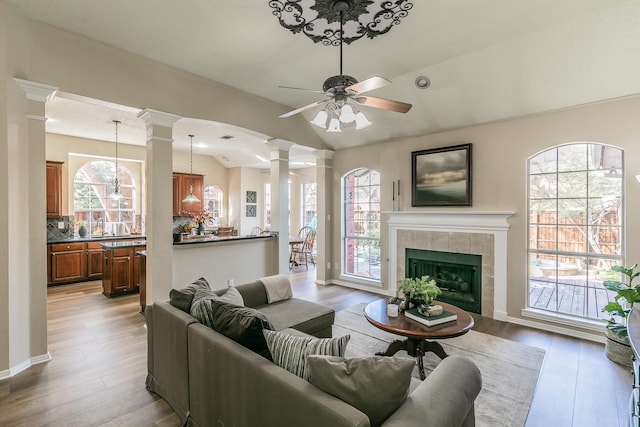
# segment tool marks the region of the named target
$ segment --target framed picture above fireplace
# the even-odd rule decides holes
[[[412,152],[412,207],[427,206],[471,206],[471,144],[463,144],[459,145]]]

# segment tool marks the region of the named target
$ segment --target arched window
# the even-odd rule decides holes
[[[360,278],[379,281],[381,277],[380,266],[380,175],[377,171],[363,168],[349,173],[342,178],[343,222],[343,262],[342,273]]]
[[[623,241],[623,151],[615,147],[593,143],[574,143],[555,147],[537,154],[529,159],[528,224],[528,307],[580,317],[593,319],[609,317],[600,310],[612,297],[602,284],[608,277],[612,265],[624,264]]]
[[[122,165],[118,166],[118,178],[123,199],[114,200],[107,197],[114,190],[115,171],[116,163],[106,160],[97,160],[87,163],[79,169],[74,178],[74,190],[73,197],[75,221],[86,223],[88,232],[94,235],[112,232],[114,223],[123,223],[130,229],[135,227],[135,214],[134,205],[136,190],[133,176],[129,170]]]
[[[214,218],[218,222],[224,214],[223,209],[223,193],[221,189],[216,185],[209,185],[204,188],[204,206]]]

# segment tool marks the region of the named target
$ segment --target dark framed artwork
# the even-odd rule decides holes
[[[471,206],[471,143],[412,152],[412,206]]]
[[[247,191],[246,194],[246,203],[257,203],[257,192],[255,191]]]
[[[247,204],[246,207],[246,217],[256,217],[257,215],[257,206],[254,204]]]

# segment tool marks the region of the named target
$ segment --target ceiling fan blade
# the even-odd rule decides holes
[[[392,83],[388,80],[379,76],[374,76],[354,84],[345,88],[346,91],[354,93],[359,94],[380,88],[384,87]]]
[[[358,96],[353,99],[360,104],[370,107],[388,110],[397,112],[402,113],[406,113],[412,108],[412,104],[405,103],[397,101],[380,98],[364,96]]]
[[[280,88],[291,89],[304,91],[322,94],[323,94],[327,93],[322,91],[309,89],[303,88],[293,87],[285,86],[277,86]]]
[[[287,113],[280,115],[279,118],[286,118],[306,110],[314,107],[323,103],[325,103],[329,100],[321,100],[323,101],[318,101],[299,108],[295,110],[293,110]]]

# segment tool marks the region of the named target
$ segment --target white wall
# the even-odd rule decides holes
[[[640,173],[640,121],[637,116],[640,109],[640,95],[591,105],[508,120],[362,147],[337,151],[334,157],[334,218],[341,218],[340,179],[344,174],[358,167],[373,168],[381,173],[382,210],[392,210],[391,181],[401,179],[401,210],[418,211],[434,211],[453,208],[411,208],[411,151],[472,143],[472,177],[473,207],[460,207],[455,210],[508,211],[516,212],[509,220],[511,226],[508,236],[508,315],[519,318],[526,303],[527,275],[526,247],[527,203],[527,159],[540,151],[559,144],[586,141],[613,145],[624,149],[626,195],[625,204],[626,246],[627,264],[640,261],[640,226],[636,212],[640,211],[640,185],[634,177]],[[388,258],[388,229],[383,223],[381,232],[383,261]],[[340,262],[341,240],[336,238],[332,252],[333,262]],[[333,236],[340,236],[340,223],[335,220],[332,230]],[[388,278],[388,263],[382,263],[382,278]],[[332,270],[332,279],[339,279],[339,270]],[[382,287],[389,288],[385,282]]]

